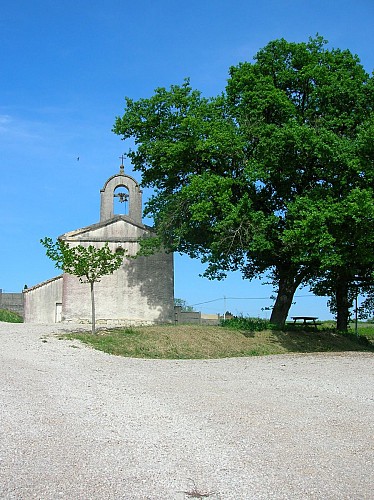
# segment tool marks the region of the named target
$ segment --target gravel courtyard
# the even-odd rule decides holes
[[[74,341],[59,340],[57,333],[65,328],[61,325],[36,325],[0,323],[0,392],[1,396],[0,425],[0,499],[116,499],[184,499],[191,498],[236,499],[374,499],[374,355],[366,353],[295,355],[214,360],[146,360],[115,357],[96,351]]]

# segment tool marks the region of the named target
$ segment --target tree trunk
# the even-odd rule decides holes
[[[295,276],[290,273],[284,273],[284,275],[280,277],[278,291],[276,300],[270,318],[270,322],[280,327],[284,327],[293,298],[296,291],[302,280],[302,277],[298,275]]]
[[[95,322],[95,308],[94,289],[94,282],[90,282],[91,294],[91,304],[92,322],[92,334],[94,334],[96,333]]]
[[[348,295],[348,281],[346,277],[342,275],[338,275],[336,285],[336,307],[337,317],[336,315],[337,323],[337,331],[348,331],[349,313],[349,309],[350,305]]]

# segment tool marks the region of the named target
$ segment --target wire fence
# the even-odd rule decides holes
[[[269,319],[274,303],[275,297],[271,296],[253,297],[246,297],[225,296],[191,304],[188,305],[195,310],[207,313],[212,313],[221,314],[230,313],[235,316],[244,316],[259,317]],[[313,315],[326,317],[330,315],[327,306],[327,297],[319,297],[312,294],[300,294],[293,297],[292,307],[296,307],[303,311],[299,313],[308,314],[312,309]]]

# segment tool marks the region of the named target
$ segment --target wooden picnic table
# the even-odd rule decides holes
[[[295,324],[299,321],[303,321],[303,324],[306,325],[309,323],[312,323],[315,327],[317,330],[317,326],[318,324],[316,320],[318,320],[318,317],[310,316],[293,316],[292,319],[294,320],[294,324]]]

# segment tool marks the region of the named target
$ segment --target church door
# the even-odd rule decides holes
[[[62,303],[56,303],[55,314],[55,322],[58,323],[62,321]]]

